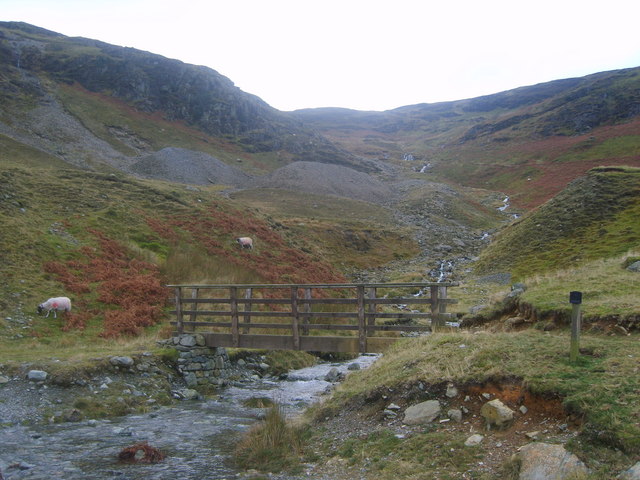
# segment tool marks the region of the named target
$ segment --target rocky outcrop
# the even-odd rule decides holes
[[[572,478],[577,478],[578,475],[586,475],[588,470],[582,461],[579,460],[577,456],[566,451],[562,445],[556,445],[544,443],[531,443],[522,447],[517,455],[520,462],[520,469],[519,480],[562,480]]]

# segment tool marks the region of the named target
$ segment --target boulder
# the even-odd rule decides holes
[[[482,435],[478,434],[474,434],[467,438],[467,439],[464,444],[464,445],[469,447],[472,446],[476,446],[480,444],[483,440],[484,438]]]
[[[35,381],[45,381],[47,377],[47,372],[39,370],[30,370],[27,375],[28,380]]]
[[[636,261],[628,266],[627,269],[628,270],[632,272],[636,272],[636,273],[640,272],[640,261]]]
[[[116,366],[130,367],[134,365],[134,359],[128,356],[113,356],[115,357],[111,357],[109,361],[110,361],[111,365]]]
[[[514,411],[505,405],[498,399],[494,399],[484,404],[481,409],[481,415],[486,421],[487,427],[490,428],[494,426],[501,428],[508,426],[514,418]]]
[[[588,470],[584,464],[574,454],[567,452],[563,446],[554,444],[540,443],[529,443],[522,447],[517,455],[520,460],[521,465],[518,480],[561,480],[571,478],[581,478],[580,475],[586,475]]]
[[[431,400],[408,407],[405,411],[405,416],[403,422],[408,425],[416,425],[429,423],[436,419],[441,414],[441,407],[439,401],[435,400]]]
[[[640,480],[640,461],[633,466],[629,469],[621,473],[618,477],[618,479],[623,480]]]

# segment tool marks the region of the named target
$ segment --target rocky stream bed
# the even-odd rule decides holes
[[[13,375],[0,375],[0,478],[9,479],[116,479],[120,480],[177,478],[184,479],[219,479],[243,477],[243,473],[237,472],[231,460],[231,450],[236,437],[264,415],[265,409],[248,407],[247,400],[254,398],[267,398],[280,404],[287,414],[295,415],[330,391],[333,385],[352,369],[367,368],[377,356],[362,356],[349,362],[320,364],[277,377],[259,373],[260,363],[242,362],[234,367],[236,380],[230,380],[214,395],[203,397],[173,374],[159,367],[159,362],[151,356],[135,360],[135,365],[143,365],[143,371],[111,364],[107,371],[95,372],[89,379],[79,378],[64,387],[28,371]],[[127,397],[140,399],[146,412],[98,419],[85,419],[78,405],[79,401],[105,396],[115,388],[118,403],[127,402]],[[117,459],[124,448],[144,442],[165,454],[164,460],[158,463],[122,462]],[[172,401],[168,405],[158,406],[160,400],[154,397],[154,387],[171,388]]]

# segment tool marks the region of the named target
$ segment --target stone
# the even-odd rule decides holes
[[[340,378],[340,373],[338,369],[334,367],[332,368],[331,368],[329,372],[325,375],[324,380],[331,383],[337,382]]]
[[[196,390],[192,389],[184,389],[179,392],[179,393],[183,400],[196,400],[199,398],[199,394]]]
[[[640,261],[636,261],[628,266],[627,269],[628,270],[632,272],[636,272],[636,273],[640,272]]]
[[[11,380],[8,377],[0,375],[0,385],[8,383]]]
[[[128,356],[115,356],[110,358],[110,362],[113,366],[117,366],[130,367],[134,365],[134,359]]]
[[[202,334],[198,334],[194,336],[196,344],[196,345],[202,347],[206,345],[206,341],[204,336]]]
[[[447,389],[445,395],[449,398],[453,398],[457,396],[458,394],[458,389],[452,384],[448,384]]]
[[[469,447],[472,446],[476,446],[480,444],[483,440],[484,438],[482,435],[478,434],[474,434],[467,438],[464,444],[464,445]]]
[[[408,425],[416,425],[429,423],[436,419],[441,414],[441,407],[439,401],[435,400],[431,400],[408,407],[405,411],[405,414],[403,422]]]
[[[452,409],[448,410],[447,415],[450,419],[458,423],[462,421],[463,414],[462,410],[458,409]]]
[[[565,450],[564,446],[555,444],[539,443],[538,442],[528,444],[522,447],[517,455],[521,462],[519,480],[551,480],[571,478],[581,478],[580,475],[584,476],[588,474],[588,470],[584,464],[573,454]]]
[[[618,479],[623,480],[640,480],[640,461],[633,466],[629,469],[621,473],[618,477]]]
[[[35,381],[45,381],[47,377],[47,372],[39,370],[30,370],[27,375],[28,380]]]
[[[348,366],[348,370],[353,371],[360,370],[361,368],[359,363],[355,362],[353,363],[352,363]]]
[[[531,432],[525,433],[525,435],[528,439],[533,440],[537,440],[539,439],[540,433],[539,431],[535,431]]]
[[[499,428],[508,426],[514,418],[514,411],[505,405],[498,399],[494,399],[484,404],[481,409],[480,413],[485,420],[488,428],[495,426]]]
[[[529,409],[525,406],[523,405],[519,407],[519,411],[524,415],[527,414],[528,410]]]
[[[191,335],[184,335],[180,337],[179,344],[185,347],[193,347],[197,345],[196,339],[195,336]]]
[[[246,364],[245,360],[241,359],[240,358],[237,362],[237,365],[241,367],[245,366]]]
[[[386,408],[386,409],[391,410],[400,410],[401,408],[401,407],[394,403],[390,403]]]

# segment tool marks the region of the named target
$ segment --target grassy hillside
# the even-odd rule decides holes
[[[345,281],[338,258],[336,241],[324,244],[314,229],[298,222],[293,228],[220,195],[216,186],[197,188],[165,183],[136,180],[119,174],[97,173],[45,165],[48,159],[22,153],[13,160],[3,156],[0,173],[0,220],[4,224],[0,237],[3,260],[0,270],[0,308],[2,315],[2,337],[21,344],[32,339],[65,336],[65,331],[74,331],[73,342],[93,342],[96,338],[138,334],[145,328],[166,325],[165,309],[170,292],[163,286],[168,283],[234,283],[338,282]],[[414,253],[412,242],[389,223],[379,223],[374,230],[387,241],[370,242],[365,253],[353,245],[340,245],[340,252],[354,264],[362,263],[361,256],[373,265]],[[72,298],[74,306],[72,313],[54,321],[36,316],[35,306],[50,296],[66,295]],[[369,235],[370,225],[346,218],[333,220],[332,227],[337,230],[346,224],[356,237]],[[252,251],[240,250],[234,238],[244,235],[254,236],[256,248]],[[340,200],[334,199],[335,205],[318,203],[318,209],[339,208]],[[388,243],[399,247],[390,252]]]
[[[593,168],[587,175],[576,180],[551,200],[518,220],[499,234],[483,252],[475,270],[481,273],[508,271],[520,279],[535,274],[579,265],[589,260],[618,256],[640,246],[640,169],[624,167]]]

